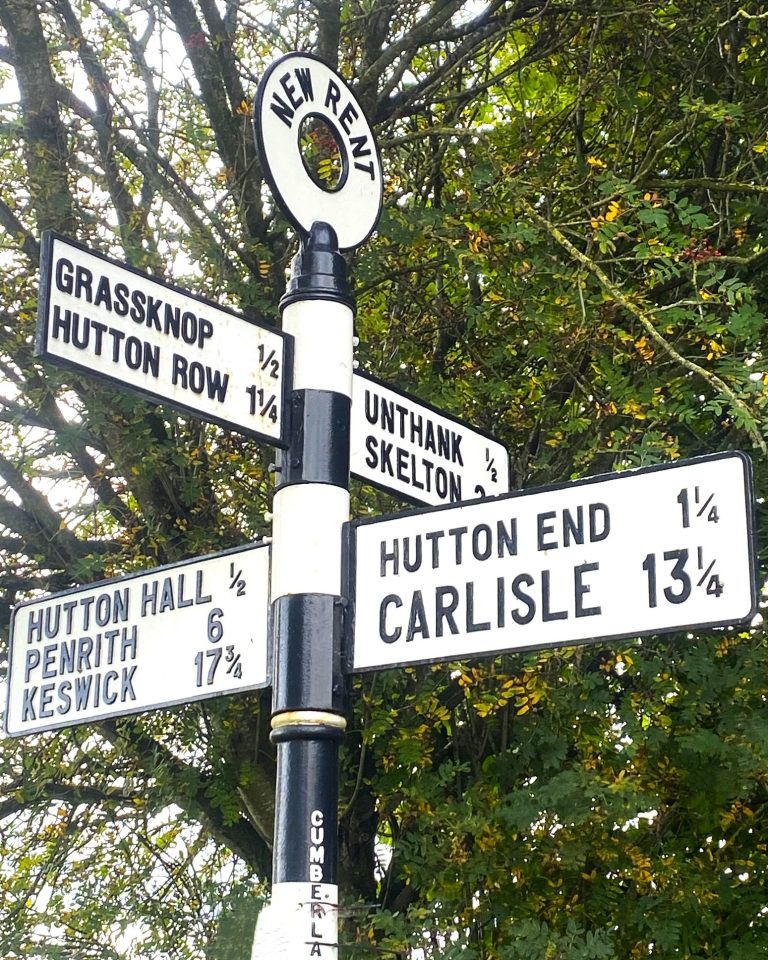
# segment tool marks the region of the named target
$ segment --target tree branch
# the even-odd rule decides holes
[[[721,378],[680,354],[657,329],[653,321],[652,313],[631,300],[621,290],[594,261],[575,247],[556,226],[537,212],[531,204],[522,199],[521,203],[527,215],[550,235],[555,241],[596,278],[605,291],[620,306],[638,321],[651,339],[672,359],[683,368],[700,377],[725,398],[739,414],[750,437],[764,455],[768,455],[768,445],[762,435],[755,419],[746,403]]]

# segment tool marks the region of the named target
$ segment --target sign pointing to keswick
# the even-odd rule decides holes
[[[286,369],[290,353],[290,337],[92,251],[71,240],[48,232],[43,243],[36,352],[39,357],[115,382],[139,394],[281,446],[285,444],[284,408],[288,381]]]
[[[11,626],[9,680],[6,726],[8,734],[21,735],[263,687],[268,683],[268,648],[269,546],[255,545],[84,587],[20,604],[14,611]]]

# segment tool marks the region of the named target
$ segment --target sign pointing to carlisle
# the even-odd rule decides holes
[[[117,383],[144,396],[188,411],[202,418],[250,434],[279,446],[285,446],[284,408],[289,381],[285,365],[290,362],[290,337],[94,252],[68,239],[51,232],[44,234],[36,350],[40,357]]]
[[[418,511],[351,523],[350,597],[354,612],[354,650],[350,669],[360,671],[419,662],[472,658],[502,652],[739,623],[750,619],[756,608],[755,564],[750,463],[741,454],[725,454],[659,467],[591,478],[565,485],[444,508]]]

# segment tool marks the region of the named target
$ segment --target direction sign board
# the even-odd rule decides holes
[[[508,492],[510,488],[509,456],[503,445],[488,435],[435,408],[368,375],[357,371],[353,377],[351,420],[350,471],[358,478],[413,502],[431,505],[460,502]]]
[[[22,603],[12,612],[6,731],[10,735],[28,734],[262,687],[268,685],[269,546],[256,544]]]
[[[593,640],[729,625],[751,619],[756,608],[750,460],[738,453],[728,453],[668,465],[591,478],[551,488],[512,494],[460,506],[419,511],[350,524],[350,596],[354,612],[354,648],[349,669],[359,671],[420,662],[472,658],[505,651],[526,650]]]
[[[270,65],[259,83],[254,108],[254,134],[265,177],[280,208],[305,237],[315,222],[326,222],[335,229],[340,250],[352,249],[363,243],[372,232],[379,218],[383,195],[382,170],[374,135],[363,110],[343,78],[321,59],[306,53],[290,53]],[[339,153],[341,168],[338,183],[331,186],[315,178],[305,160],[302,145],[310,144],[322,153],[325,140],[333,141],[330,146]]]
[[[65,237],[47,231],[43,239],[36,353],[42,358],[95,375],[161,403],[167,403],[212,422],[253,435],[278,446],[286,446],[285,402],[290,382],[289,364],[292,339],[288,335],[243,317],[181,289],[90,250]]]

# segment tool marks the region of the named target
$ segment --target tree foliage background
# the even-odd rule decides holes
[[[642,0],[432,0],[264,0],[2,0],[0,6],[0,603],[4,637],[12,604],[33,595],[209,552],[268,533],[271,451],[249,440],[38,363],[32,354],[41,230],[51,228],[243,312],[273,319],[296,242],[268,198],[253,144],[249,115],[261,70],[292,49],[314,51],[343,71],[376,127],[386,172],[385,208],[376,236],[350,259],[358,296],[359,361],[364,368],[494,433],[511,451],[514,485],[525,487],[736,447],[753,455],[758,498],[765,493],[768,377],[765,353],[768,250],[768,18],[761,3]],[[755,958],[768,956],[768,674],[765,633],[760,623],[751,629],[584,647],[368,675],[351,683],[350,728],[343,760],[341,835],[345,957],[588,958]],[[269,877],[274,773],[267,695],[236,697],[0,744],[0,951],[5,958],[226,958],[248,956],[249,926]],[[355,512],[400,509],[399,505],[357,485]],[[764,505],[758,499],[758,533],[766,543]]]

